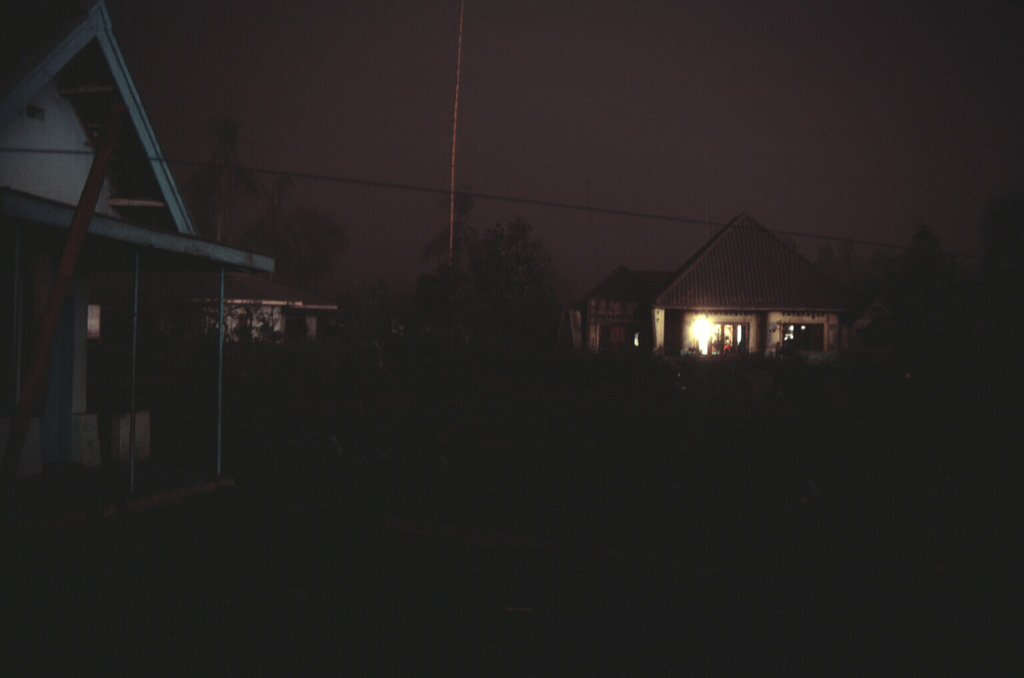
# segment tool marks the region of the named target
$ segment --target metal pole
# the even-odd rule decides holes
[[[11,343],[10,366],[11,371],[10,394],[11,400],[10,413],[13,417],[16,405],[20,381],[20,321],[20,238],[21,228],[20,224],[15,227],[13,249],[13,270],[11,290],[11,317],[10,321]]]
[[[9,414],[13,423],[16,411],[20,386],[20,374],[21,358],[20,341],[21,337],[20,314],[20,241],[21,225],[17,224],[14,231],[11,295],[11,314],[10,318],[11,346],[9,363],[10,369],[10,392],[11,402]],[[5,506],[0,507],[0,525],[5,518],[13,515],[15,507],[14,489],[12,486],[9,497],[5,498]]]
[[[129,477],[129,494],[134,494],[135,466],[136,413],[136,389],[137,339],[139,284],[139,253],[137,249],[134,254],[133,300],[132,321],[131,352],[130,416],[130,437],[129,446],[130,454]]]
[[[221,472],[222,448],[222,395],[223,389],[222,382],[223,376],[224,326],[225,271],[223,265],[220,270],[219,313],[218,362],[217,385],[217,422],[216,445],[216,472],[219,476]]]
[[[457,117],[461,63],[461,55],[464,7],[465,1],[460,2],[460,14],[458,46],[455,99],[453,118],[452,150],[451,163],[450,208],[449,245],[449,267],[454,265],[454,225],[455,203],[455,170],[456,148]]]

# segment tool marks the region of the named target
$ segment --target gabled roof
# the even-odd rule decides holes
[[[845,292],[805,259],[769,231],[745,214],[741,214],[726,226],[676,272],[672,281],[654,302],[655,307],[718,310],[772,310],[837,311],[850,309]]]
[[[89,138],[95,142],[101,132],[113,103],[120,101],[127,106],[130,125],[125,125],[107,176],[112,189],[111,204],[127,221],[195,237],[197,232],[163,155],[113,33],[110,17],[102,0],[36,0],[28,3],[13,2],[9,17],[5,6],[4,29],[5,43],[0,54],[0,128],[24,111],[32,99],[52,81],[56,81],[59,93],[71,103]],[[14,154],[8,151],[3,154],[9,158]]]
[[[592,298],[616,301],[632,301],[644,303],[650,303],[659,292],[671,281],[673,273],[662,271],[631,271],[624,266],[620,266],[596,285],[586,296],[587,299]]]
[[[126,251],[146,251],[147,265],[175,269],[226,267],[269,272],[274,270],[273,258],[197,239],[197,232],[154,133],[112,31],[111,19],[102,0],[5,0],[0,33],[0,130],[28,111],[29,104],[46,88],[54,87],[61,98],[69,102],[90,143],[96,143],[116,102],[126,105],[128,116],[104,177],[111,193],[106,202],[114,215],[93,214],[83,256],[104,267],[122,268]],[[59,202],[31,189],[0,187],[0,216],[67,229],[74,206]],[[0,149],[0,164],[18,169],[19,157],[41,150],[30,149]],[[49,153],[92,153],[79,147],[45,149]]]

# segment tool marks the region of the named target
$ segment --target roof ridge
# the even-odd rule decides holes
[[[655,304],[667,306],[689,304],[755,308],[783,305],[794,308],[829,307],[840,308],[847,305],[845,290],[829,279],[812,263],[771,231],[745,213],[741,213],[727,224],[677,270],[671,281],[655,299]]]
[[[183,196],[166,161],[114,34],[111,19],[103,0],[84,0],[73,10],[69,10],[59,29],[54,28],[29,51],[5,78],[0,87],[0,126],[6,125],[22,111],[35,96],[95,40],[118,95],[128,108],[131,127],[148,160],[147,165],[175,230],[180,234],[195,237],[197,233]]]
[[[716,233],[700,248],[678,268],[673,272],[673,276],[668,286],[672,286],[685,274],[687,270],[693,267],[711,251],[716,247],[726,233],[737,226],[738,222],[741,218],[746,217],[745,213],[740,213],[724,226]],[[763,228],[760,224],[754,223],[757,227]]]

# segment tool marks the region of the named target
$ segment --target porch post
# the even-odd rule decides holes
[[[139,287],[139,253],[137,249],[134,254],[132,326],[131,333],[130,412],[129,443],[129,494],[134,494],[134,486],[136,423],[136,382],[138,309]]]
[[[222,458],[222,402],[223,388],[222,384],[223,376],[224,328],[225,268],[220,266],[219,291],[218,352],[217,393],[217,418],[216,441],[216,474],[221,474]]]
[[[17,224],[14,231],[13,256],[13,272],[11,288],[11,315],[10,319],[11,349],[10,361],[11,373],[11,391],[8,395],[11,399],[11,410],[9,414],[13,417],[20,388],[20,341],[21,335],[19,318],[20,320],[20,241],[21,225]]]
[[[664,351],[665,332],[665,309],[659,308],[652,309],[653,331],[653,348],[656,353],[660,353]]]

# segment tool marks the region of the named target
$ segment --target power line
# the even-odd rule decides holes
[[[468,191],[460,191],[466,196],[479,199],[542,207],[594,213],[603,215],[662,221],[698,226],[725,227],[726,223],[688,217],[614,208],[598,207],[565,202]],[[281,176],[330,183],[339,183],[357,186],[424,193],[448,196],[451,189],[333,175],[238,165],[238,169],[258,174]],[[911,246],[789,230],[769,229],[773,233],[780,235],[907,251],[914,250]],[[45,154],[92,155],[91,150],[73,150],[14,148],[0,148],[0,153],[28,153]],[[204,166],[206,162],[156,157],[148,157],[149,160],[184,166]],[[977,256],[948,251],[949,256],[967,259],[981,259]]]

